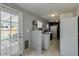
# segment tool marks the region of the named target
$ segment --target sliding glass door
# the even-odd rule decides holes
[[[0,30],[0,55],[3,56],[17,55],[18,55],[22,54],[20,53],[21,49],[19,48],[23,47],[19,45],[22,44],[20,42],[24,41],[22,39],[22,35],[19,29],[21,28],[21,24],[20,24],[21,22],[18,14],[12,13],[7,11],[9,10],[6,10],[6,11],[2,9],[0,11],[0,18],[1,16],[0,21],[0,25],[1,23],[0,27],[1,25]],[[19,26],[20,25],[20,28]]]
[[[10,13],[9,13],[2,11],[1,12],[1,55],[10,55],[10,50],[11,46],[10,43],[11,45],[10,40],[11,40],[10,33],[10,26],[11,28],[10,23]]]

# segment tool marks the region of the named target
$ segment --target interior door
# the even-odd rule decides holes
[[[1,16],[0,21],[1,26],[0,29],[0,35],[1,33],[0,38],[1,36],[0,41],[0,49],[1,47],[0,52],[1,52],[0,55],[3,56],[17,55],[23,54],[23,45],[22,47],[23,43],[22,32],[22,20],[21,22],[22,18],[21,20],[21,15],[10,10],[11,9],[2,8],[0,11],[0,18]]]
[[[77,49],[78,45],[78,37],[77,39],[78,35],[78,28],[77,17],[71,17],[67,18],[64,18],[60,20],[60,49],[61,55],[69,56],[73,56],[78,55],[78,47]]]

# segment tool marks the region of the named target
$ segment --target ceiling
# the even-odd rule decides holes
[[[42,18],[48,21],[52,20],[57,19],[59,18],[59,14],[64,13],[62,12],[73,11],[76,7],[77,9],[78,3],[17,3],[15,4],[26,10],[34,14],[34,15],[38,15],[37,16]],[[57,16],[53,17],[51,17],[51,14],[57,14]]]

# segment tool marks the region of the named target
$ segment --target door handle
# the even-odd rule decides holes
[[[19,38],[22,38],[22,34],[20,32],[19,34]]]
[[[18,34],[21,35],[21,33]]]
[[[22,36],[19,36],[19,38],[22,38]]]

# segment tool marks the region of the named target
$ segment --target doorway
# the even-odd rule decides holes
[[[49,22],[49,30],[51,33],[51,26],[57,26],[56,32],[57,30],[56,35],[58,37],[54,38],[53,35],[53,31],[50,36],[51,46],[54,47],[60,54],[60,21],[58,22]]]
[[[57,30],[57,38],[60,39],[60,21],[58,22],[49,22],[49,31],[51,31],[51,26],[56,25],[58,25]],[[50,37],[50,41],[51,40],[53,39],[52,34],[53,36],[53,32]]]

